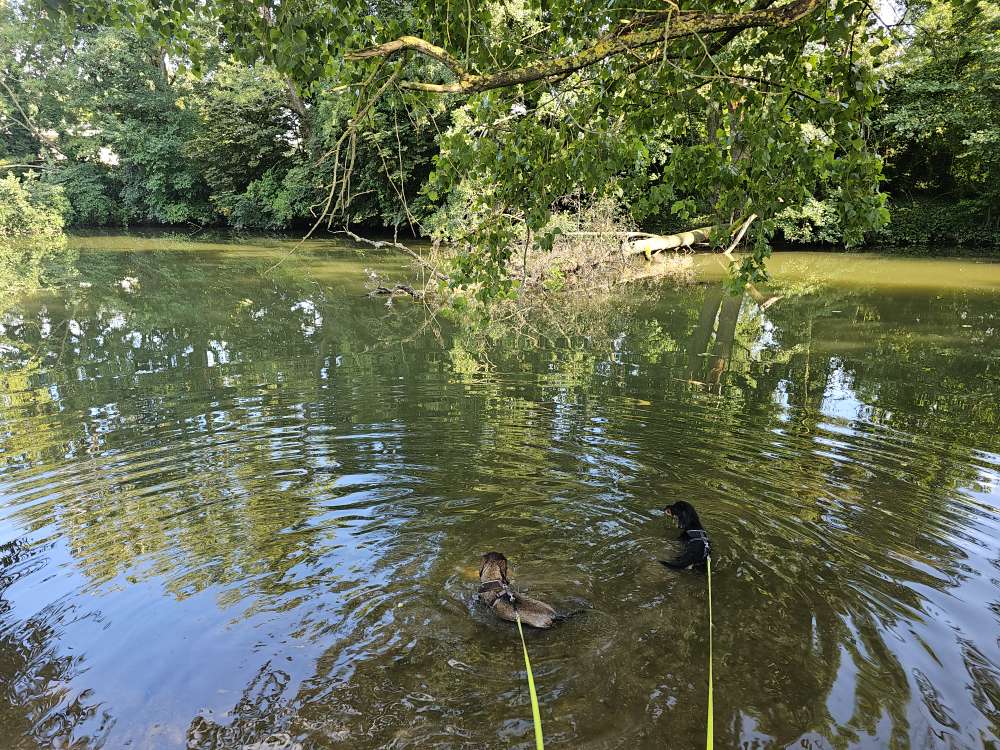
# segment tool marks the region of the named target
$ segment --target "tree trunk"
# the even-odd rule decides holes
[[[311,130],[308,110],[305,103],[299,95],[294,84],[290,79],[286,78],[285,82],[288,95],[288,102],[290,109],[298,115],[300,126],[300,132],[303,142],[307,142],[311,134]]]

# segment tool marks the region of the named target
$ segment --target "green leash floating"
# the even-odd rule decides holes
[[[708,708],[706,742],[706,750],[713,750],[714,742],[713,709],[712,636],[713,632],[712,617],[711,570],[711,557],[707,556],[708,591],[709,646],[708,692]],[[531,679],[529,670],[529,681]],[[524,656],[527,658],[526,651]]]
[[[521,640],[528,681],[529,691],[532,707],[532,711],[534,727],[536,750],[544,750],[544,746],[541,723],[539,705],[531,667],[519,615],[515,609],[515,614],[518,630]]]

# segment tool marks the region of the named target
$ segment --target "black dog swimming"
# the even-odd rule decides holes
[[[677,539],[685,543],[684,551],[680,556],[672,561],[659,560],[663,565],[671,569],[685,569],[697,566],[702,568],[710,554],[710,541],[693,506],[689,502],[679,501],[663,509],[666,514],[675,518],[682,531]]]

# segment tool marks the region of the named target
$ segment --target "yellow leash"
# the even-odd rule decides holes
[[[712,639],[712,633],[713,629],[712,620],[711,570],[711,556],[707,556],[708,596],[709,634],[709,660],[708,683],[708,709],[706,743],[706,750],[713,750],[714,742],[713,709]],[[529,672],[529,682],[530,680],[530,670]],[[524,656],[527,658],[526,651]]]
[[[713,654],[713,634],[711,580],[711,556],[706,559],[707,566],[708,586],[709,651],[708,692],[708,708],[706,742],[706,750],[714,750],[713,691],[713,674],[712,670]],[[544,744],[541,723],[539,705],[531,667],[519,614],[515,608],[515,616],[522,647],[528,681],[532,709],[536,746],[536,750],[544,750]]]
[[[534,726],[536,750],[544,750],[544,746],[541,723],[539,706],[534,681],[520,619],[518,612],[514,609],[519,634],[521,639],[524,659],[527,673],[529,690],[532,707],[532,711]]]

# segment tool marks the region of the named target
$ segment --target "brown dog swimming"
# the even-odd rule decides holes
[[[523,624],[538,628],[550,628],[557,618],[557,613],[553,608],[543,602],[519,594],[512,589],[507,576],[508,570],[508,562],[505,556],[498,552],[490,552],[482,556],[479,573],[480,585],[477,596],[480,602],[491,608],[499,618],[512,622],[516,621],[515,610]]]

